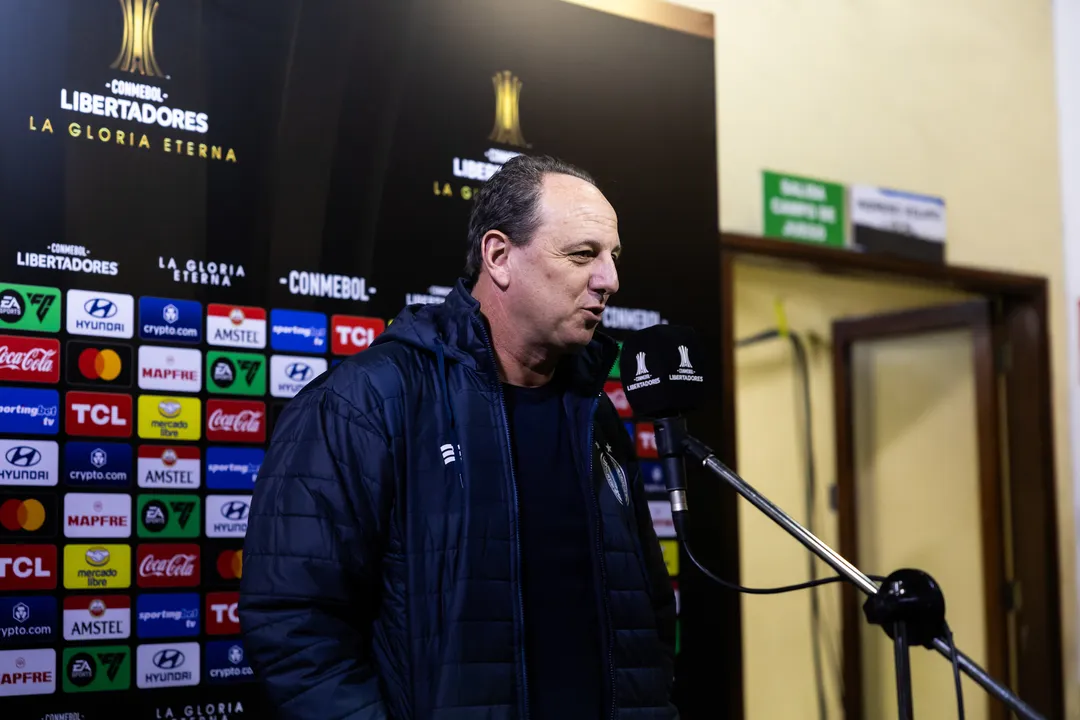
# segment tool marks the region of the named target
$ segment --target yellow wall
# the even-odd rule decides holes
[[[861,182],[944,196],[948,205],[948,262],[1047,276],[1050,281],[1056,463],[1068,718],[1080,718],[1080,670],[1077,659],[1074,529],[1068,444],[1064,290],[1051,3],[1010,0],[859,0],[677,0],[679,4],[711,12],[715,17],[721,227],[727,231],[761,234],[761,170],[767,168],[849,183]],[[790,414],[793,402],[790,392],[748,408],[749,396],[739,397],[741,469],[759,482],[751,448],[770,446],[774,426],[753,418]],[[805,576],[805,562],[795,559],[768,575],[771,581],[786,582]],[[745,276],[739,296],[775,289]],[[748,646],[748,663],[781,661],[779,657],[763,658]],[[773,717],[807,717],[813,710],[802,706],[797,712]],[[739,322],[747,325],[749,311],[740,301]],[[750,524],[744,542],[756,540]],[[808,648],[808,642],[796,637],[794,646]]]

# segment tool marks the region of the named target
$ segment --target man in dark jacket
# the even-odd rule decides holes
[[[605,305],[618,288],[617,261],[621,250],[615,212],[586,173],[552,159],[519,156],[506,163],[478,193],[470,220],[466,276],[440,305],[408,306],[370,347],[309,384],[282,412],[256,484],[245,545],[239,614],[248,659],[282,719],[293,720],[461,718],[559,720],[678,717],[671,700],[676,619],[673,592],[654,531],[630,439],[602,388],[617,355],[617,343],[596,331]]]

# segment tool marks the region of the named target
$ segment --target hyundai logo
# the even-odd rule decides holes
[[[110,318],[116,315],[117,311],[117,306],[112,301],[102,298],[92,298],[84,303],[84,311],[92,317],[103,319]]]
[[[286,366],[285,373],[291,380],[301,382],[308,380],[312,372],[312,368],[305,363],[299,362],[295,362]]]
[[[231,501],[221,506],[221,516],[229,520],[236,521],[241,521],[246,519],[248,515],[249,507],[248,503],[243,501]]]
[[[175,669],[181,667],[185,661],[185,655],[180,651],[174,648],[162,649],[153,655],[152,661],[154,665],[160,669]]]
[[[32,467],[38,464],[41,459],[41,453],[37,449],[27,446],[17,446],[9,449],[5,455],[5,459],[10,465],[18,467]]]

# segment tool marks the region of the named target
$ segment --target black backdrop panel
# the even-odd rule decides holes
[[[257,687],[250,683],[231,611],[242,567],[242,518],[266,436],[291,393],[325,367],[362,348],[408,302],[436,302],[461,272],[469,199],[498,165],[517,152],[555,154],[590,171],[618,211],[624,254],[619,292],[604,328],[615,337],[656,321],[695,325],[716,358],[720,339],[713,41],[551,0],[366,1],[58,0],[0,5],[0,345],[7,348],[0,376],[0,704],[5,718],[267,717]],[[676,574],[682,604],[677,696],[685,718],[738,705],[738,603],[702,584],[684,565]],[[716,491],[692,476],[691,496],[700,517],[722,515]],[[697,434],[718,446],[717,413],[695,423]],[[703,536],[700,554],[721,562],[725,556]],[[33,449],[48,472],[22,473]],[[42,409],[38,417],[19,415],[17,407]],[[648,428],[627,419],[635,438]],[[718,409],[719,384],[708,390]]]

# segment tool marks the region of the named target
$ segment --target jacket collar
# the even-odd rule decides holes
[[[498,373],[490,340],[490,326],[480,310],[480,304],[471,294],[472,283],[460,277],[442,304],[406,307],[374,343],[400,341],[435,352],[435,344],[441,342],[446,361],[456,361],[488,377],[494,382],[498,382]],[[582,395],[595,395],[601,391],[618,354],[618,344],[610,337],[596,330],[592,341],[585,347],[564,357],[560,363],[559,372],[565,373],[571,388]]]

